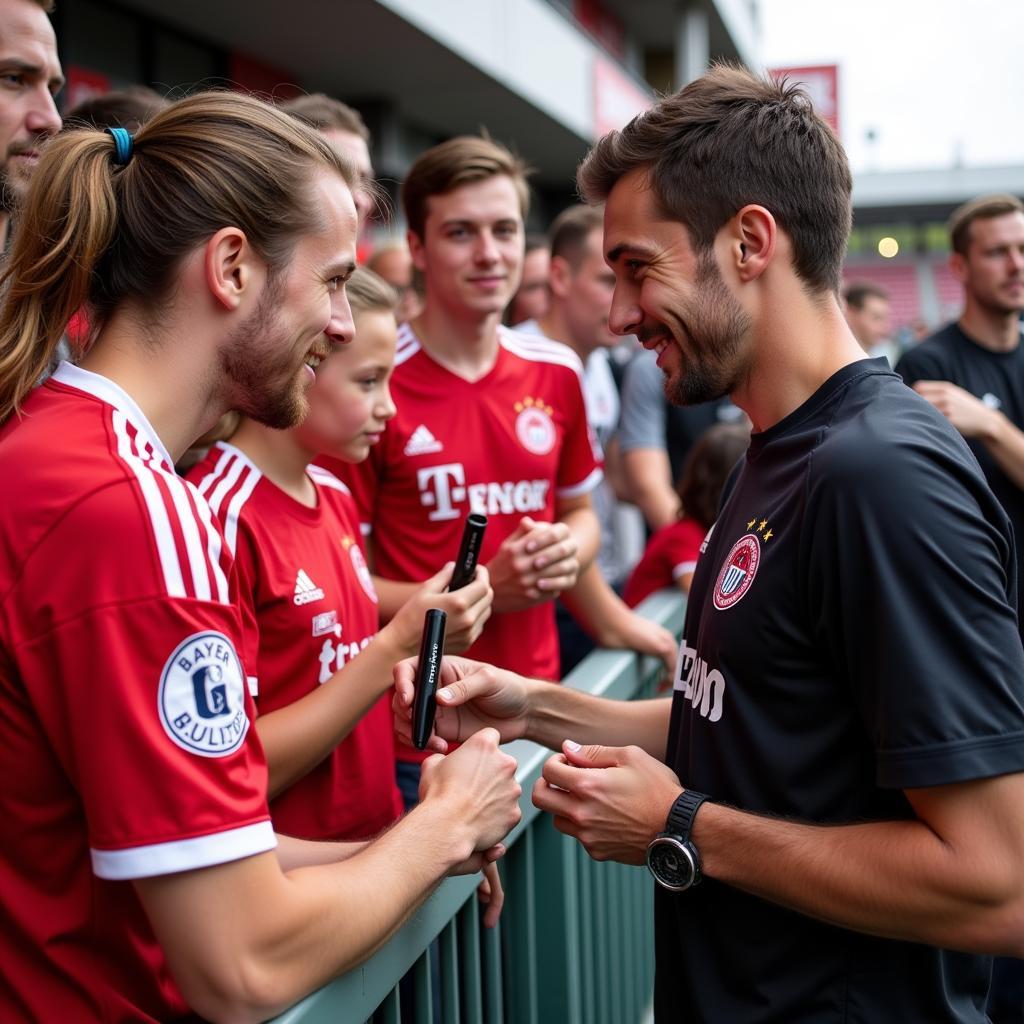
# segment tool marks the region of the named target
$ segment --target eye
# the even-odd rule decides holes
[[[447,233],[449,238],[455,240],[463,240],[469,237],[468,229],[461,227],[452,227]]]
[[[11,71],[0,73],[0,78],[5,86],[16,87],[21,87],[25,81],[24,75],[20,72]]]

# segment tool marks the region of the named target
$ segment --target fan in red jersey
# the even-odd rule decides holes
[[[498,752],[495,733],[483,731],[452,756],[427,766],[422,807],[370,845],[315,843],[274,836],[266,801],[267,772],[246,680],[254,673],[230,543],[200,493],[173,474],[173,459],[230,408],[282,429],[301,421],[319,360],[353,335],[344,283],[354,268],[356,220],[347,165],[311,130],[254,98],[212,93],[184,99],[156,116],[133,137],[121,129],[72,132],[49,143],[24,201],[4,276],[0,326],[0,595],[0,818],[0,1004],[7,1021],[167,1021],[195,1011],[209,1020],[269,1018],[378,948],[448,872],[477,870],[519,815],[513,760]],[[80,366],[62,365],[52,379],[33,391],[72,315],[87,305],[94,336]]]
[[[413,260],[425,279],[424,312],[401,329],[392,387],[398,411],[381,442],[362,466],[337,469],[350,484],[368,529],[383,617],[390,617],[418,582],[434,574],[439,560],[456,557],[465,514],[476,511],[489,517],[480,558],[490,571],[495,613],[471,653],[475,657],[549,679],[559,678],[559,653],[552,598],[575,584],[580,567],[590,563],[597,546],[598,530],[588,493],[602,477],[595,443],[589,433],[580,380],[582,368],[577,356],[561,344],[513,333],[500,325],[501,313],[518,284],[522,269],[527,188],[522,165],[503,147],[487,139],[460,137],[429,150],[414,163],[402,188]],[[399,760],[414,767],[399,776],[407,800],[415,799],[415,767],[423,755],[402,747]]]

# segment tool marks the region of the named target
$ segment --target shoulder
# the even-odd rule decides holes
[[[979,467],[962,437],[936,409],[893,376],[883,375],[867,387],[850,389],[810,455],[809,488],[831,491],[834,499],[848,502],[853,508],[876,504],[888,509],[893,518],[905,519],[913,513],[914,502],[933,503],[940,494],[968,490],[977,493],[986,489]]]
[[[572,371],[578,378],[582,378],[583,366],[579,358],[573,350],[563,343],[549,339],[539,334],[527,334],[499,326],[498,330],[499,342],[503,348],[517,358],[530,362],[565,368]]]
[[[952,352],[960,346],[960,330],[956,324],[952,323],[906,351],[898,361],[896,371],[908,384],[916,381],[945,373]]]
[[[397,338],[395,360],[395,372],[403,365],[420,351],[422,346],[414,331],[408,323],[404,323],[399,328]]]

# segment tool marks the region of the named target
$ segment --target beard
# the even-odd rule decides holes
[[[295,362],[294,346],[279,322],[277,313],[283,294],[283,270],[269,276],[256,308],[233,332],[223,350],[221,365],[231,390],[229,407],[273,429],[288,429],[300,423],[308,413],[308,403],[298,374],[302,367]]]
[[[710,248],[699,255],[693,302],[677,319],[689,340],[688,351],[683,351],[684,367],[679,371],[666,376],[664,387],[666,398],[675,405],[686,406],[717,400],[731,393],[740,381],[746,363],[741,357],[743,339],[751,327],[751,319],[725,285]]]

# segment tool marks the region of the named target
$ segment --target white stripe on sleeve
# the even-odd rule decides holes
[[[97,877],[109,880],[121,880],[154,877],[226,863],[276,849],[277,841],[270,820],[198,837],[119,850],[90,850],[93,872]]]

